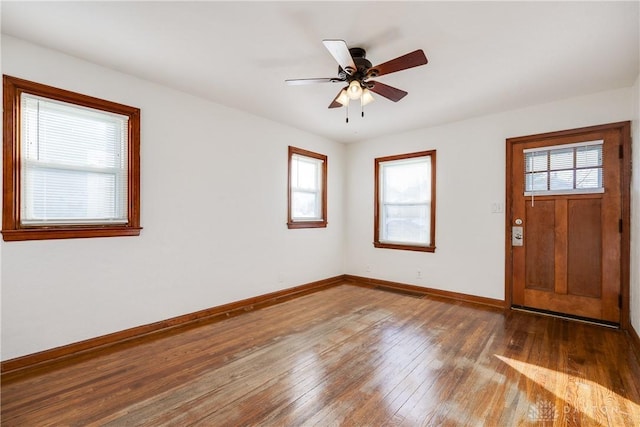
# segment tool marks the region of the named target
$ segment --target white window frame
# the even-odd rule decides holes
[[[43,225],[69,225],[92,224],[124,224],[128,223],[127,200],[127,184],[128,161],[127,151],[128,147],[127,132],[122,132],[115,157],[119,158],[119,165],[114,167],[96,167],[89,164],[70,164],[60,161],[44,161],[38,155],[39,138],[35,137],[27,139],[27,120],[21,119],[22,126],[20,139],[21,169],[20,180],[21,184],[21,207],[20,224],[24,226]],[[42,217],[36,214],[34,207],[40,200],[35,193],[34,175],[40,170],[51,170],[108,175],[113,176],[114,211],[112,215],[99,217],[70,217],[66,218]],[[91,115],[95,121],[110,121],[117,125],[128,127],[128,117],[123,115],[105,112],[66,102],[61,102],[53,99],[22,92],[21,97],[22,106],[21,113],[26,115],[30,110],[25,111],[26,99],[50,104],[49,109],[53,110],[56,103],[69,116],[74,116],[80,120]],[[39,118],[32,120],[36,126],[40,125]],[[39,105],[36,110],[41,110]]]

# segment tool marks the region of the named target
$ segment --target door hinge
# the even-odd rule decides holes
[[[623,145],[619,145],[619,159],[623,159],[624,155],[624,149]]]
[[[619,233],[622,233],[623,231],[623,220],[621,219],[619,219]]]
[[[622,308],[622,296],[620,293],[618,296],[618,306],[621,310]]]

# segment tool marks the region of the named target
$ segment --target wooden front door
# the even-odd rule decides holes
[[[533,136],[507,139],[508,174],[507,217],[509,241],[507,245],[507,268],[510,284],[511,306],[529,308],[620,324],[623,296],[623,285],[628,267],[628,251],[625,246],[627,242],[629,218],[628,207],[628,178],[623,159],[630,146],[630,124],[626,122]]]

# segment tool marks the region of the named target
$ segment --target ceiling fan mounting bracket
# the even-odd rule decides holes
[[[365,57],[366,59],[366,50],[362,48],[358,47],[351,47],[353,48],[349,48],[349,52],[351,55],[353,59],[360,58],[364,59]]]

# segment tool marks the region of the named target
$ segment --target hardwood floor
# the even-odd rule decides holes
[[[345,284],[218,322],[166,332],[107,349],[96,355],[85,355],[42,370],[2,376],[2,426],[172,425],[229,426],[245,425],[278,426],[400,426],[435,425],[504,426],[529,425],[636,426],[640,424],[640,366],[625,335],[617,330],[524,313],[510,312],[436,298],[420,298]]]

